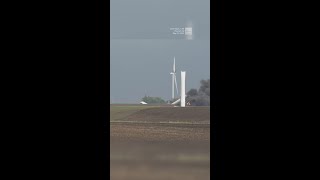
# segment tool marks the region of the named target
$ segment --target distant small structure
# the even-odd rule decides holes
[[[146,102],[142,101],[141,100],[140,104],[145,104],[143,105],[148,104]]]

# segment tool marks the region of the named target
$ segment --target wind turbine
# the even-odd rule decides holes
[[[174,56],[173,70],[174,71],[170,73],[172,76],[172,99],[174,99],[174,86],[176,86],[177,96],[178,94],[178,88],[176,78],[175,63],[175,58]]]

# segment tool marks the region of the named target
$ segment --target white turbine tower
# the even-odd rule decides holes
[[[181,71],[181,92],[180,90],[181,94],[181,102],[180,100],[181,107],[185,107],[185,97],[186,99],[185,90],[185,83],[186,75],[186,71]]]
[[[173,70],[174,71],[170,73],[172,76],[172,99],[174,99],[174,93],[175,95],[174,90],[174,86],[176,86],[177,96],[178,94],[178,88],[176,78],[175,63],[175,58],[174,56]]]
[[[179,103],[180,101],[180,107],[185,107],[186,103],[185,100],[187,96],[186,95],[185,91],[186,87],[185,89],[186,83],[185,84],[186,78],[186,71],[181,71],[181,89],[180,94],[181,94],[179,99],[172,103],[172,105],[175,105]]]

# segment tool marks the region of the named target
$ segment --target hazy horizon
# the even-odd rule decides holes
[[[142,97],[146,95],[160,97],[168,101],[171,97],[171,77],[170,72],[172,72],[173,59],[174,55],[176,59],[176,68],[179,91],[180,93],[180,71],[186,71],[186,92],[192,88],[199,88],[201,79],[210,79],[210,31],[209,0],[134,0],[111,0],[110,4],[111,8],[110,51],[110,66],[111,70],[110,75],[110,97],[111,103],[139,103]],[[186,40],[184,35],[173,35],[169,28],[183,28],[191,25],[192,24],[194,40]]]

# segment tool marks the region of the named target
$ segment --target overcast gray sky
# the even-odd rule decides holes
[[[173,57],[176,56],[176,68],[178,85],[180,89],[180,71],[186,71],[186,91],[192,88],[199,88],[201,79],[210,79],[210,17],[209,0],[111,0],[110,5],[111,11],[110,48],[110,66],[111,70],[110,79],[110,97],[111,103],[139,103],[142,97],[146,94],[150,96],[156,96],[168,101],[171,97],[171,77],[170,72],[172,71]],[[193,40],[187,40],[185,35],[173,35],[170,28],[182,28],[192,26]]]

